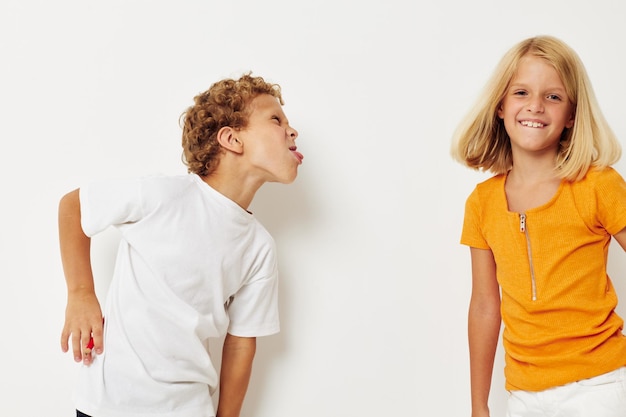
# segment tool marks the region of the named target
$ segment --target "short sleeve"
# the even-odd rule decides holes
[[[461,240],[461,244],[481,249],[491,249],[485,239],[481,229],[481,204],[477,187],[470,195],[466,201],[465,208],[465,212]]]
[[[595,184],[595,188],[597,203],[597,213],[598,219],[608,233],[612,235],[616,234],[626,227],[626,183],[620,174],[612,168],[608,168],[601,171],[597,172],[598,177]]]
[[[92,236],[111,226],[137,221],[142,217],[140,180],[112,180],[92,183],[80,188],[79,193],[81,209],[81,223],[84,233],[88,236]]]
[[[228,308],[230,323],[228,332],[234,336],[247,337],[267,336],[276,333],[280,331],[278,304],[278,275],[275,263],[269,276],[248,283],[241,288],[234,296]]]

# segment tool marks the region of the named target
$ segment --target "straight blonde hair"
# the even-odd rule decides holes
[[[503,123],[497,113],[511,81],[515,75],[520,61],[524,56],[529,55],[543,59],[555,68],[563,83],[575,114],[575,119],[573,127],[564,129],[556,159],[556,170],[559,177],[566,180],[573,181],[582,179],[591,167],[600,168],[607,167],[617,162],[621,155],[621,146],[602,113],[598,104],[585,68],[577,53],[561,40],[550,36],[537,36],[518,43],[504,55],[472,109],[460,123],[453,136],[452,155],[454,159],[473,169],[491,172],[495,174],[505,174],[513,165],[510,140]]]

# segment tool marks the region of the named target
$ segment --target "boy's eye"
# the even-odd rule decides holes
[[[280,123],[280,118],[277,116],[272,116],[272,120],[274,120]]]

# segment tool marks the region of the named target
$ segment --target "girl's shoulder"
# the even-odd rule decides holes
[[[610,234],[614,234],[623,229],[626,224],[626,183],[620,174],[614,168],[608,167],[606,168],[592,168],[582,180],[574,182],[571,186],[574,200],[579,213],[584,218],[591,219],[589,224],[592,229],[599,225]]]
[[[506,174],[499,174],[491,177],[477,184],[475,188],[475,192],[482,193],[487,193],[502,189],[503,189],[504,185],[506,181]]]
[[[474,205],[478,207],[482,207],[486,205],[495,204],[501,204],[503,199],[505,199],[504,187],[506,179],[506,174],[500,174],[491,177],[477,184],[474,189],[468,197],[466,203],[470,205]]]
[[[623,177],[621,176],[619,172],[612,167],[603,167],[601,168],[590,168],[584,178],[572,184],[577,188],[583,188],[587,187],[594,188],[605,186],[610,186],[613,184],[620,184],[624,183]]]
[[[579,209],[586,207],[593,212],[600,206],[612,205],[611,201],[619,198],[622,202],[626,197],[626,183],[621,175],[613,167],[605,167],[601,168],[591,168],[581,180],[575,181],[569,184],[573,196]]]

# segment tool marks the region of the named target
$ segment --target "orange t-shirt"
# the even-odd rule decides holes
[[[496,176],[478,185],[467,200],[461,243],[472,247],[492,250],[497,267],[497,279],[501,289],[506,386],[508,390],[538,391],[606,373],[626,365],[626,338],[622,333],[623,321],[615,312],[617,296],[606,270],[607,258],[611,236],[626,227],[626,183],[613,168],[590,170],[584,179],[574,182],[563,181],[555,195],[547,204],[521,213],[509,212],[504,187],[507,175]]]

